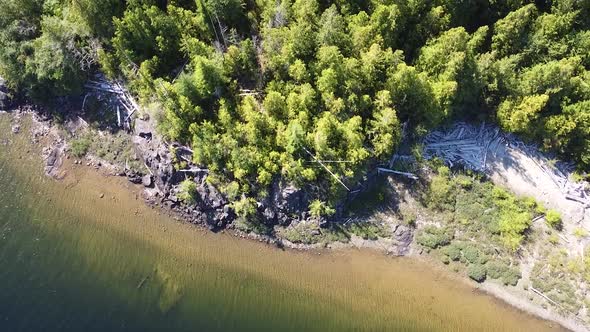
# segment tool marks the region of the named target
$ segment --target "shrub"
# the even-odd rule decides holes
[[[241,218],[248,219],[256,213],[256,201],[252,198],[248,198],[244,196],[241,199],[232,203],[232,206],[236,214],[237,215]]]
[[[414,211],[405,209],[401,211],[402,219],[405,224],[409,226],[415,226],[417,218],[416,214]]]
[[[430,184],[427,196],[427,204],[431,207],[440,211],[453,211],[454,209],[456,193],[450,180],[446,175],[441,175],[446,173],[441,171],[441,174],[434,176]],[[444,167],[440,167],[438,171],[443,170],[448,168]]]
[[[455,181],[458,185],[464,189],[471,189],[473,185],[473,178],[470,177],[465,175],[459,175],[455,180]]]
[[[496,261],[490,261],[486,265],[487,276],[494,279],[499,279],[506,285],[510,285],[515,286],[518,282],[521,277],[520,270],[510,267],[504,263]]]
[[[505,264],[500,262],[495,261],[491,261],[486,264],[486,268],[487,274],[490,278],[495,279],[500,279],[501,277],[508,268],[509,267]]]
[[[545,216],[546,221],[549,226],[555,229],[561,229],[562,225],[562,220],[561,216],[559,212],[555,210],[548,210]]]
[[[513,268],[509,268],[502,274],[501,279],[505,286],[506,285],[516,286],[516,285],[521,277],[521,272],[517,269]]]
[[[475,247],[471,245],[467,245],[463,250],[463,254],[468,262],[471,263],[478,263],[480,258],[480,251]]]
[[[309,211],[312,216],[316,217],[333,215],[336,211],[331,207],[329,206],[325,203],[317,199],[311,202],[309,206]]]
[[[80,158],[86,155],[90,147],[91,143],[90,138],[89,140],[86,136],[81,138],[75,139],[71,141],[71,151],[74,156]]]
[[[478,282],[483,282],[486,278],[486,274],[487,274],[485,266],[480,264],[470,264],[467,270],[468,276],[472,279]]]
[[[433,226],[427,226],[423,230],[416,238],[417,243],[431,249],[435,249],[439,247],[444,246],[449,244],[453,237],[452,231],[448,229],[444,228],[440,228]]]
[[[183,201],[188,204],[194,204],[196,201],[197,190],[197,186],[195,182],[191,179],[188,178],[186,179],[180,183],[179,190],[177,197]]]
[[[385,232],[384,228],[376,224],[368,222],[362,222],[358,223],[353,223],[346,229],[350,233],[356,235],[366,240],[376,240],[380,237],[384,237],[388,235]]]
[[[573,233],[576,237],[581,238],[587,237],[588,236],[588,232],[584,229],[579,227],[577,227],[574,231]]]
[[[461,257],[461,247],[459,244],[455,243],[451,243],[449,246],[445,247],[443,253],[444,253],[453,261],[458,261]]]

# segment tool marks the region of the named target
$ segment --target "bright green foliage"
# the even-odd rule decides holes
[[[450,178],[449,169],[446,167],[442,167],[438,169],[438,174],[433,177],[431,181],[426,200],[428,205],[433,208],[441,211],[448,210],[454,210],[455,201],[456,195],[455,184]]]
[[[521,100],[515,102],[510,100],[505,101],[498,107],[498,117],[503,127],[509,131],[524,133],[530,133],[533,121],[539,118],[541,112],[549,100],[549,96],[545,95],[534,95],[525,97]]]
[[[192,179],[188,178],[181,182],[181,183],[179,187],[179,193],[178,191],[177,197],[182,200],[188,204],[193,204],[196,202],[197,196],[197,185]]]
[[[367,167],[392,155],[400,141],[402,124],[407,124],[407,135],[418,136],[452,118],[473,118],[497,121],[504,129],[527,136],[579,164],[582,171],[590,168],[590,7],[586,1],[430,1],[204,0],[200,1],[110,0],[98,1],[0,0],[0,75],[22,95],[51,100],[58,96],[78,94],[87,76],[99,69],[112,78],[123,78],[141,101],[160,105],[159,128],[166,139],[192,146],[195,162],[207,167],[222,189],[230,185],[232,200],[259,200],[276,181],[283,180],[307,190],[312,200],[320,198],[331,205],[363,177]],[[464,186],[439,173],[431,184],[430,197],[433,208],[456,211],[461,223],[467,224],[485,202],[471,206],[458,201],[452,193]],[[478,213],[481,218],[498,220],[487,225],[513,247],[520,242],[528,211],[501,204],[494,207],[494,213]],[[316,161],[326,161],[325,168]]]
[[[235,201],[232,205],[233,208],[238,217],[248,220],[250,218],[256,213],[256,202],[251,198],[243,197],[239,200]]]
[[[334,209],[329,206],[325,203],[321,201],[316,199],[317,200],[312,201],[309,206],[309,211],[311,215],[315,217],[328,216],[329,216],[335,213]]]
[[[558,211],[554,210],[548,210],[545,216],[546,221],[549,226],[556,229],[560,229],[562,225],[562,220],[561,215]]]

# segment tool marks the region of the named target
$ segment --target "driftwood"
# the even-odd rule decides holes
[[[401,175],[414,180],[418,180],[419,178],[414,174],[406,172],[397,171],[389,169],[379,167],[377,169],[379,173],[390,173],[394,174]]]
[[[208,169],[204,169],[196,167],[191,167],[193,168],[187,169],[178,170],[178,172],[189,173],[194,173],[203,172],[208,173],[209,171]]]
[[[137,289],[143,288],[142,287],[149,278],[149,276],[147,276],[143,278],[137,286]]]
[[[117,117],[118,125],[120,128],[121,124],[121,115],[119,107],[119,105],[117,105]]]
[[[134,113],[140,108],[131,95],[119,82],[113,81],[109,81],[102,77],[97,77],[97,80],[88,80],[84,86],[87,90],[95,91],[96,93],[109,94],[115,99],[116,105],[118,124],[119,127],[125,127],[130,128],[130,120]],[[126,114],[122,114],[120,107],[121,105],[126,112]],[[85,104],[85,97],[83,104]]]
[[[574,170],[574,165],[560,161],[555,162],[550,160],[540,152],[537,146],[525,143],[514,135],[502,133],[498,127],[484,123],[477,126],[459,122],[447,130],[434,131],[427,135],[423,141],[425,158],[430,159],[438,157],[451,167],[460,165],[472,170],[485,173],[489,171],[488,157],[504,153],[506,149],[515,149],[529,157],[538,168],[546,174],[567,199],[580,203],[586,207],[590,207],[590,200],[586,192],[584,185],[570,180],[570,175]],[[393,155],[390,165],[399,157]]]

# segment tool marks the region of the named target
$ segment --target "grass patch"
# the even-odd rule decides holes
[[[72,155],[78,158],[81,158],[85,156],[89,150],[90,147],[92,142],[88,136],[81,136],[83,137],[76,138],[70,141],[70,146]]]

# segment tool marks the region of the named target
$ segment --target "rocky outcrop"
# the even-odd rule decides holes
[[[392,255],[399,256],[407,255],[410,250],[410,246],[413,240],[413,236],[414,228],[406,225],[395,225],[393,231],[392,235],[393,245],[388,248],[387,253]]]

